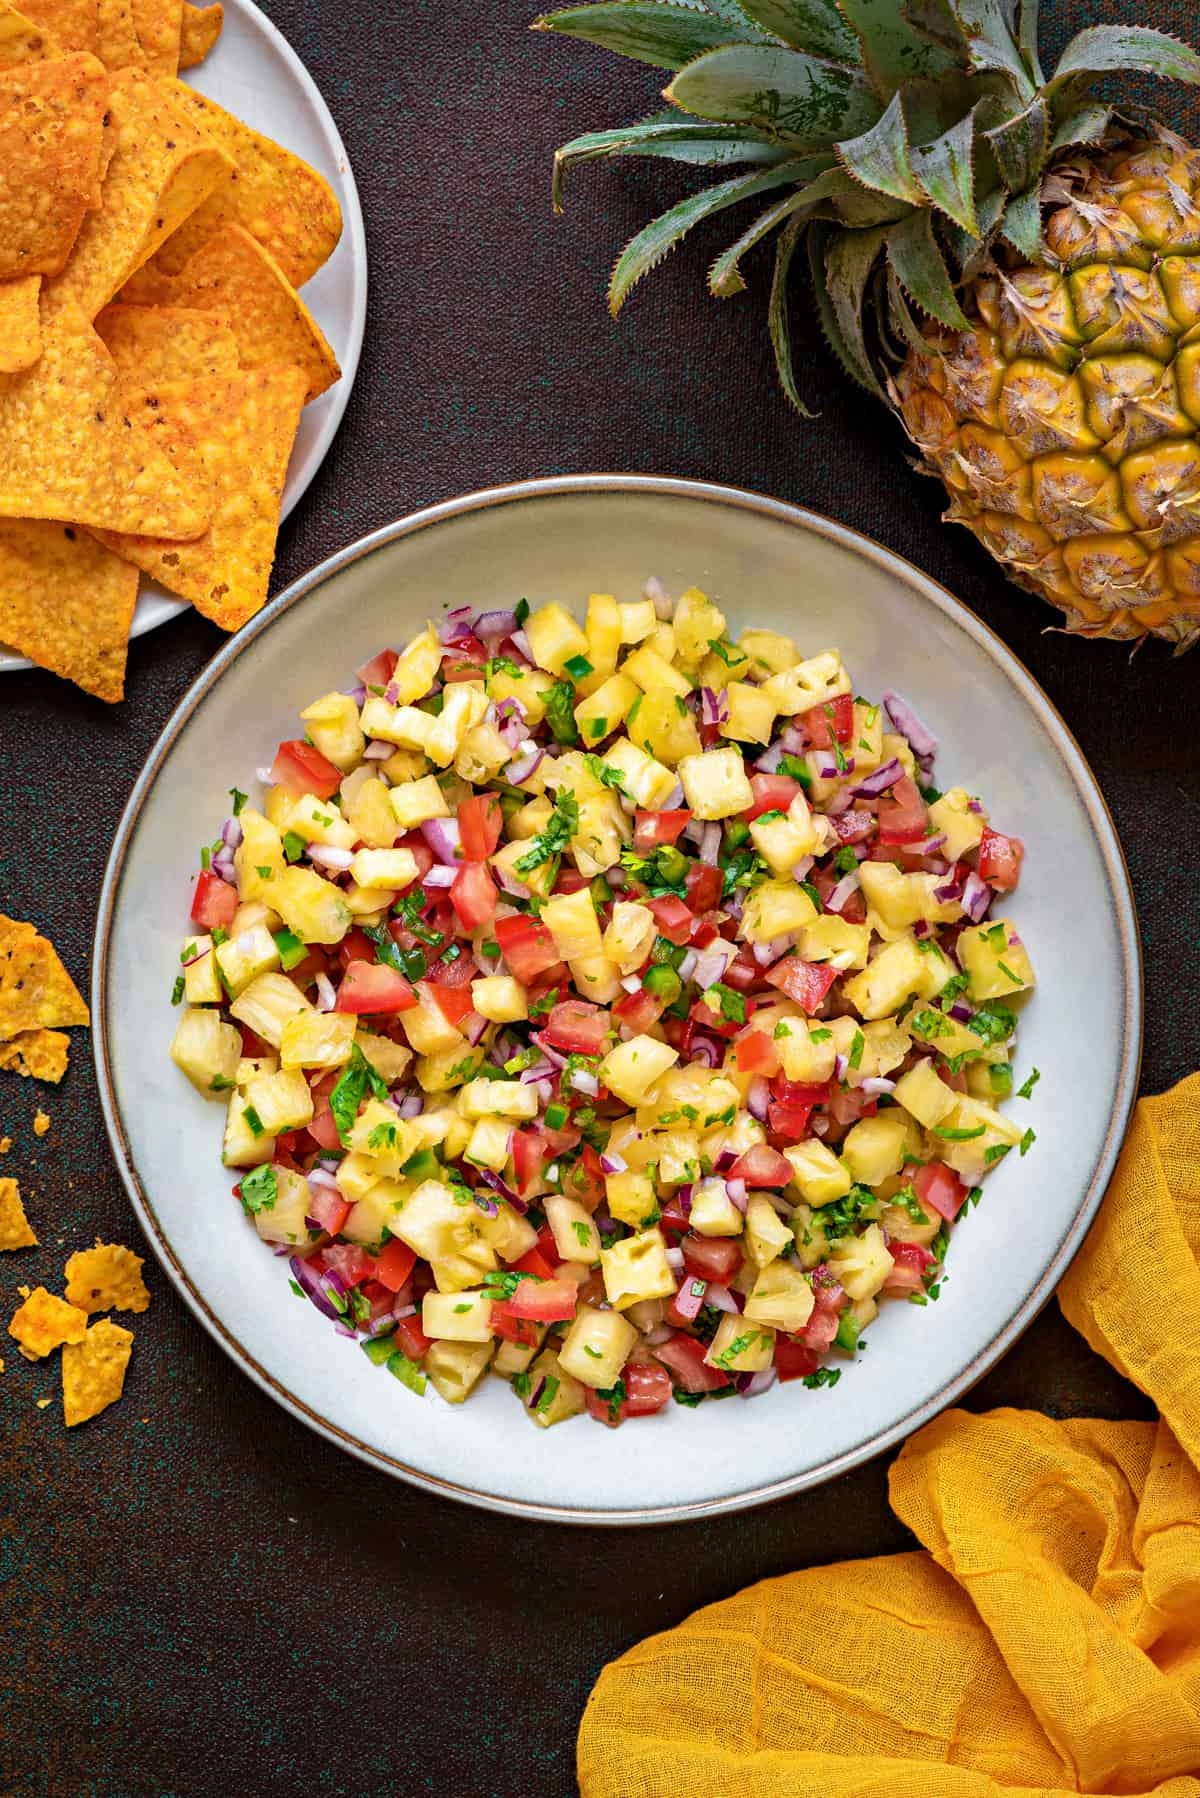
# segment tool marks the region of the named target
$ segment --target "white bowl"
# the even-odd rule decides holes
[[[543,1519],[608,1524],[674,1520],[728,1511],[804,1489],[890,1447],[962,1394],[1007,1349],[1049,1296],[1083,1236],[1113,1168],[1136,1089],[1141,1031],[1139,936],[1122,855],[1102,797],[1072,737],[1038,686],[988,628],[913,566],[851,531],[799,509],[733,489],[641,476],[594,476],[529,482],[431,507],[338,554],[275,600],[215,657],[171,718],[133,791],[114,844],[100,905],[92,985],[98,1078],[113,1149],[135,1209],[158,1257],[188,1304],[240,1367],[303,1421],[376,1466],[462,1500]],[[199,846],[216,834],[231,786],[248,787],[280,738],[295,735],[299,709],[386,644],[399,645],[446,605],[560,601],[576,607],[597,587],[630,599],[653,572],[674,592],[694,581],[721,602],[735,630],[753,622],[786,631],[811,653],[836,643],[865,693],[898,688],[940,736],[939,781],[963,781],[986,795],[993,817],[1027,842],[1024,880],[1011,905],[1040,977],[1021,1021],[1019,1079],[1036,1064],[1042,1075],[1031,1102],[1013,1104],[1039,1138],[1028,1158],[1009,1157],[988,1181],[985,1200],[956,1226],[939,1301],[922,1309],[891,1303],[869,1331],[869,1349],[832,1390],[779,1385],[759,1399],[668,1410],[610,1432],[586,1418],[538,1431],[501,1381],[490,1378],[462,1408],[410,1394],[290,1291],[285,1263],[273,1259],[241,1215],[219,1160],[223,1107],[201,1100],[168,1060],[176,1014],[169,1003]]]

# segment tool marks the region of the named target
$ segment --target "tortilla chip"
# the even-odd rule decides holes
[[[122,291],[119,299],[137,304],[204,308],[223,316],[236,337],[240,367],[248,369],[291,364],[304,368],[308,379],[308,400],[316,398],[341,377],[336,356],[298,293],[266,249],[242,227],[233,223],[220,230],[201,247],[178,275],[167,275],[154,263],[140,269]]]
[[[157,266],[169,275],[180,272],[192,256],[223,224],[239,223],[269,251],[293,285],[299,288],[328,260],[341,234],[340,206],[327,181],[314,169],[277,143],[261,135],[193,89],[177,81],[168,88],[183,113],[234,161],[237,176],[216,188],[163,246]]]
[[[220,1],[201,7],[191,4],[191,0],[185,0],[182,10],[179,67],[185,69],[196,65],[203,61],[215,44],[222,30],[224,9]]]
[[[110,552],[85,531],[53,522],[0,519],[0,638],[41,666],[107,703],[121,701],[129,635],[139,585],[137,569]]]
[[[217,380],[168,383],[125,396],[132,415],[166,452],[179,472],[203,494],[212,521],[209,530],[190,544],[167,542],[103,531],[100,539],[227,630],[235,630],[265,604],[274,554],[284,480],[304,400],[307,379],[300,368],[279,368],[242,372]]]
[[[38,1028],[66,1027],[90,1024],[90,1013],[52,944],[37,934],[32,926],[0,916],[0,1039],[9,1039],[22,1032]]]
[[[102,64],[93,56],[81,54],[0,70],[0,280],[33,274],[58,274],[66,264],[87,210],[97,195],[103,119],[108,100],[109,78]]]
[[[150,1296],[141,1276],[143,1259],[121,1245],[101,1243],[98,1238],[94,1248],[75,1252],[66,1263],[66,1296],[69,1302],[88,1314],[114,1309],[137,1313],[144,1312],[149,1306]]]
[[[98,29],[99,55],[108,70],[115,72],[131,67],[145,69],[146,57],[138,38],[135,27],[131,0],[98,0]]]
[[[180,54],[182,0],[132,0],[133,22],[146,64],[153,75],[174,79],[178,71]]]
[[[41,333],[39,307],[40,275],[30,275],[6,281],[0,287],[0,373],[16,373],[32,366],[41,354]]]
[[[80,51],[98,55],[97,0],[22,0],[21,11],[33,25],[47,31],[56,42],[58,54]]]
[[[19,1033],[10,1040],[0,1042],[0,1070],[16,1072],[22,1076],[57,1084],[64,1076],[68,1066],[69,1038],[62,1032],[39,1029]]]
[[[38,1245],[38,1240],[25,1214],[17,1180],[10,1177],[1,1177],[0,1182],[0,1251],[10,1251]]]
[[[69,1428],[93,1417],[120,1398],[134,1338],[131,1332],[105,1318],[90,1326],[82,1340],[63,1349],[62,1376],[64,1417]]]
[[[172,103],[177,84],[158,83],[142,71],[128,68],[112,76],[109,109],[116,144],[103,185],[100,205],[85,218],[67,268],[45,287],[43,322],[69,299],[75,302],[90,321],[124,283],[220,182],[227,181],[233,172],[231,161]]]
[[[4,4],[0,6],[0,68],[10,68],[63,55],[64,51],[52,33],[34,23],[32,19],[12,5]]]
[[[113,303],[98,315],[95,328],[115,361],[122,382],[139,387],[180,380],[231,374],[240,366],[235,334],[216,312],[179,307],[147,307]]]
[[[42,1358],[63,1344],[82,1342],[87,1330],[87,1314],[40,1286],[35,1288],[17,1309],[10,1322],[8,1332],[18,1343],[26,1359],[34,1360]]]
[[[50,519],[168,537],[196,537],[207,522],[193,495],[143,432],[131,429],[120,396],[115,365],[102,343],[76,309],[64,308],[52,327],[43,316],[43,353],[32,369],[0,378],[0,518]]]

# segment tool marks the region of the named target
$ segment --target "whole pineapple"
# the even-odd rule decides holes
[[[1036,58],[1036,0],[597,0],[536,22],[672,70],[671,110],[631,127],[576,138],[556,155],[555,202],[574,163],[645,154],[723,170],[721,181],[688,197],[637,234],[618,259],[609,288],[614,314],[634,284],[700,220],[762,194],[770,202],[710,268],[709,289],[720,298],[744,289],[740,261],[761,241],[776,238],[768,320],[783,390],[802,413],[792,365],[787,298],[794,259],[803,241],[824,336],[850,376],[896,406],[911,437],[951,495],[947,518],[968,526],[1018,583],[1056,603],[1073,632],[1137,640],[1150,631],[1184,649],[1200,637],[1200,152],[1152,121],[1136,125],[1090,95],[1097,78],[1121,69],[1200,83],[1200,57],[1165,34],[1143,27],[1095,27],[1079,33],[1047,80]]]

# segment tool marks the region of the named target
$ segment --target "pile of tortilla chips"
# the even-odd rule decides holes
[[[57,1084],[67,1069],[69,1041],[64,1029],[90,1024],[90,1012],[52,944],[40,935],[32,924],[14,921],[0,914],[0,1071],[7,1070]]]
[[[20,0],[20,8],[0,0],[0,640],[108,702],[122,698],[128,636],[142,571],[226,629],[236,629],[264,605],[273,561],[283,485],[302,407],[340,377],[336,358],[297,291],[331,255],[342,230],[337,198],[315,170],[175,78],[211,50],[221,29],[222,5],[194,6],[187,0]]]
[[[26,1361],[38,1362],[60,1347],[64,1419],[68,1428],[88,1420],[121,1397],[134,1333],[103,1317],[89,1324],[91,1314],[112,1309],[139,1314],[147,1309],[151,1298],[142,1278],[142,1259],[124,1246],[97,1241],[92,1249],[74,1252],[65,1265],[65,1297],[56,1296],[42,1286],[18,1288],[21,1298],[7,1329]],[[25,1217],[16,1181],[0,1178],[0,1250],[36,1246],[37,1240]]]

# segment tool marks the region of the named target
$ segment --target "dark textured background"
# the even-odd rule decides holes
[[[153,1310],[141,1321],[124,1403],[93,1427],[63,1433],[54,1363],[39,1371],[10,1356],[0,1388],[0,1793],[138,1795],[430,1792],[445,1798],[565,1798],[573,1789],[574,1729],[589,1685],[607,1657],[743,1584],[801,1565],[901,1548],[909,1539],[888,1510],[883,1460],[813,1494],[744,1516],[649,1532],[573,1532],[502,1520],[425,1496],[363,1468],[285,1416],[219,1354],[152,1265]],[[970,537],[938,525],[939,490],[907,471],[898,429],[814,354],[800,377],[819,420],[798,426],[774,390],[756,292],[718,307],[703,296],[702,271],[716,239],[679,252],[611,326],[601,288],[615,250],[655,202],[684,190],[683,170],[584,171],[559,222],[548,208],[549,155],[556,141],[651,109],[653,71],[526,33],[524,1],[277,0],[267,8],[306,60],[338,120],[361,186],[372,262],[366,355],[338,442],[280,543],[277,586],[362,533],[424,503],[523,475],[596,469],[666,472],[740,483],[824,510],[911,557],[978,611],[1037,673],[1082,743],[1118,821],[1140,907],[1148,978],[1144,1090],[1158,1091],[1200,1063],[1196,844],[1200,813],[1196,724],[1200,652],[1184,661],[1042,634],[1051,616],[1004,582]],[[82,983],[105,854],[129,788],[162,723],[221,639],[191,614],[132,645],[127,703],[110,711],[41,673],[0,677],[0,909],[46,927]],[[138,1239],[105,1145],[85,1037],[78,1035],[69,1078],[47,1101],[54,1127],[41,1142],[29,1130],[38,1093],[6,1077],[0,1109],[45,1247],[0,1269],[4,1316],[18,1277],[58,1278],[58,1240]],[[1085,1348],[1052,1307],[971,1397],[973,1407],[1016,1404],[1062,1414],[1145,1415],[1145,1403]],[[1154,7],[1156,23],[1184,32],[1188,0]],[[1121,12],[1077,6],[1076,26]]]

